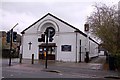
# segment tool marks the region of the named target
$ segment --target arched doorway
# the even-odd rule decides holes
[[[57,48],[56,43],[49,43],[48,46],[48,60],[55,60],[56,50],[56,46]],[[41,43],[43,44],[39,45],[39,61],[40,59],[45,60],[46,58],[46,44],[45,43]]]
[[[44,35],[44,33],[48,27],[51,27],[55,29],[55,34],[54,37],[53,35],[54,39],[53,41],[48,43],[48,60],[55,60],[56,59],[56,55],[57,51],[56,41],[54,41],[56,37],[56,33],[60,32],[59,31],[59,27],[56,22],[50,19],[47,19],[43,21],[38,25],[37,32],[38,38],[40,38],[43,33]],[[44,42],[39,42],[38,47],[39,47],[38,54],[38,59],[43,59],[43,61],[46,57],[46,43]]]

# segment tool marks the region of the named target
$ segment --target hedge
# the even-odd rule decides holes
[[[116,61],[115,65],[116,63],[116,67],[120,72],[120,54],[116,54],[118,55],[115,55],[115,63]]]

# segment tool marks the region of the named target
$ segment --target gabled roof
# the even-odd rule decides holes
[[[35,22],[27,28],[20,33],[23,34],[24,34],[24,32],[37,23],[41,20],[45,18],[45,17],[49,15],[56,19],[69,26],[74,29],[75,29],[75,32],[78,32],[84,36],[86,37],[88,36],[77,28],[64,21],[57,17],[49,13],[47,14]],[[98,44],[98,43],[91,38],[89,39]]]
[[[27,28],[22,31],[21,34],[25,34],[23,33],[30,28],[38,22],[44,18],[48,15],[49,15],[49,13],[47,14],[35,22]]]
[[[77,28],[71,25],[57,17],[49,13],[47,14],[35,22],[27,28],[20,33],[22,34],[27,30],[38,22],[43,19],[47,16],[49,15],[58,20],[62,22],[67,25],[76,30],[76,32],[78,32],[85,36],[88,36],[86,34],[81,31]]]

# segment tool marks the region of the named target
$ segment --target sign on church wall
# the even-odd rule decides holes
[[[71,45],[62,45],[61,47],[61,51],[71,51]]]

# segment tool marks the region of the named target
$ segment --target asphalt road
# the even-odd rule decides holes
[[[48,69],[43,68],[45,67],[44,65],[44,61],[39,62],[35,62],[34,64],[29,63],[32,61],[28,60],[24,60],[22,64],[19,64],[19,59],[13,59],[12,62],[12,66],[8,66],[8,64],[9,60],[7,59],[3,59],[2,62],[2,78],[91,78],[91,79],[95,78],[95,79],[99,78],[104,79],[104,77],[111,76],[115,76],[119,77],[120,74],[118,72],[112,71],[105,71],[102,69],[102,65],[101,64],[103,63],[98,63],[96,62],[97,60],[95,59],[95,64],[94,62],[88,63],[72,63],[68,62],[68,63],[59,62],[49,61],[48,64]],[[101,59],[96,58],[99,60]],[[99,68],[97,67],[100,66]]]

